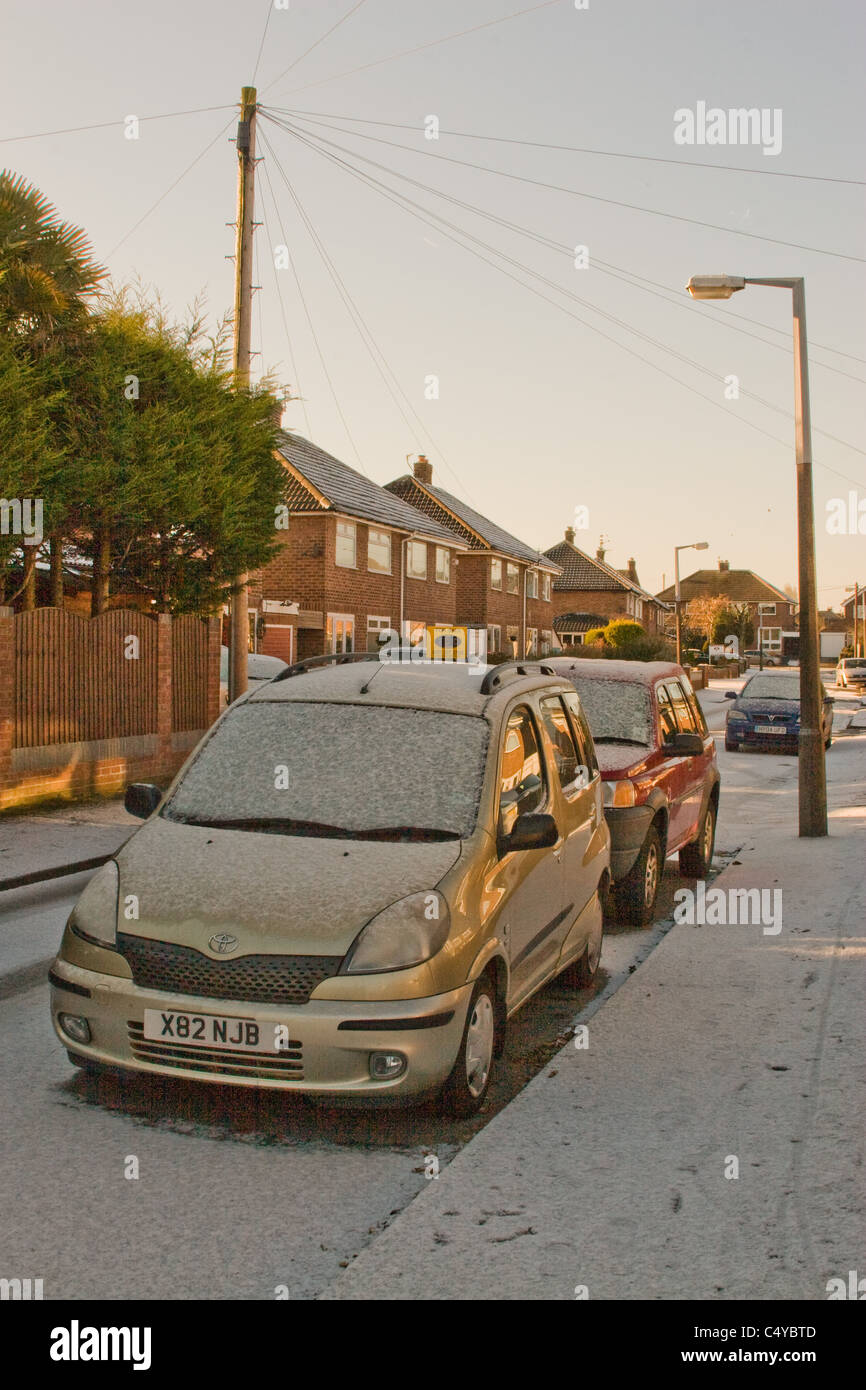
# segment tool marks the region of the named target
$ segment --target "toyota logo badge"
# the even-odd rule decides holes
[[[226,933],[220,933],[212,936],[209,940],[209,946],[216,954],[227,954],[233,952],[238,946],[238,938],[232,934]]]

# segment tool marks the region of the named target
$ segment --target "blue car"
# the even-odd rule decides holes
[[[742,747],[780,747],[789,752],[798,751],[800,731],[800,671],[795,673],[779,672],[754,673],[739,693],[728,691],[725,697],[733,702],[727,713],[725,733],[725,747],[727,751],[735,751]],[[825,749],[830,747],[832,734],[833,702],[822,685],[823,706],[822,713],[822,727]]]

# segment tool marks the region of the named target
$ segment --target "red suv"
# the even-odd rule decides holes
[[[574,683],[592,731],[603,784],[605,815],[610,829],[613,896],[618,917],[641,926],[651,921],[666,857],[678,850],[680,872],[689,877],[706,878],[712,862],[720,784],[714,742],[687,676],[681,667],[673,663],[561,658],[545,658],[545,664]]]

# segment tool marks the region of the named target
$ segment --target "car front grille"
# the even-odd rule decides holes
[[[127,1024],[130,1044],[134,1056],[139,1060],[161,1066],[185,1070],[192,1069],[218,1075],[251,1077],[261,1079],[303,1080],[303,1064],[302,1043],[291,1040],[277,1053],[259,1053],[232,1051],[228,1049],[206,1048],[175,1043],[170,1044],[144,1038],[142,1021],[129,1020]]]
[[[343,957],[316,956],[246,955],[230,961],[214,960],[191,948],[118,932],[117,941],[118,949],[130,966],[136,986],[184,995],[272,1004],[305,1004],[318,984],[337,973]]]

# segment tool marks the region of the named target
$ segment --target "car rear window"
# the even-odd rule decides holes
[[[624,741],[651,747],[653,741],[652,722],[649,688],[641,682],[578,677],[574,682],[595,743]]]
[[[316,830],[291,829],[291,823],[323,825],[345,834],[405,828],[437,831],[465,838],[474,828],[485,766],[489,729],[484,718],[422,710],[357,705],[274,701],[241,705],[228,713],[186,772],[163,811],[168,819],[211,825],[247,821],[271,821],[276,831],[315,834]],[[267,829],[267,823],[236,828]]]

